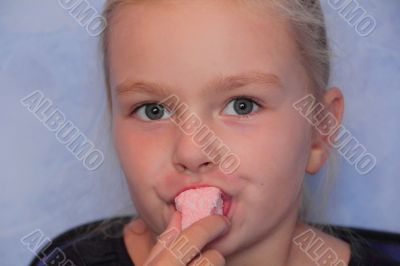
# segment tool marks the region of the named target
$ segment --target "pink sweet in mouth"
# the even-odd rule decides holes
[[[224,209],[223,199],[221,190],[215,187],[200,187],[202,188],[192,189],[186,190],[179,194],[175,199],[175,203],[176,209],[182,213],[182,230],[186,228],[195,222],[201,219],[210,215],[216,214],[223,215],[225,210]]]

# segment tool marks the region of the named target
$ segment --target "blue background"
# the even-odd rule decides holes
[[[103,84],[97,37],[92,37],[54,0],[1,0],[0,5],[0,99],[1,103],[0,122],[1,127],[0,150],[1,181],[0,190],[0,264],[5,266],[26,265],[34,255],[19,241],[22,237],[39,228],[49,239],[71,227],[100,218],[130,213],[134,211],[107,129],[109,125],[105,101],[105,90]],[[323,219],[316,216],[316,221],[389,231],[400,232],[400,209],[397,204],[400,199],[399,149],[400,79],[400,2],[396,0],[373,1],[359,0],[360,5],[377,21],[376,30],[366,37],[361,37],[326,1],[322,1],[326,16],[330,41],[335,53],[331,84],[341,88],[345,96],[346,106],[344,124],[353,134],[378,160],[374,170],[366,175],[361,175],[344,160],[339,160],[338,179],[329,202],[328,215]],[[20,104],[20,99],[36,90],[41,90],[100,150],[104,151],[105,161],[97,171],[88,171],[56,138],[47,128]],[[104,1],[89,1],[100,12]],[[313,184],[318,176],[308,177]]]

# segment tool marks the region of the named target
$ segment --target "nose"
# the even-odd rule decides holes
[[[202,149],[203,147],[195,143],[191,135],[186,135],[183,131],[177,134],[173,156],[173,164],[175,168],[179,172],[184,173],[190,175],[202,174],[207,171],[209,171],[215,167],[215,163],[210,159],[208,157],[206,153]]]

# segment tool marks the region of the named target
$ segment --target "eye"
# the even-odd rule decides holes
[[[134,109],[134,110],[131,114],[131,115],[135,114],[141,119],[147,121],[154,120],[158,120],[161,118],[169,118],[169,116],[165,117],[165,113],[169,113],[167,109],[163,107],[163,106],[156,103],[146,103]]]
[[[232,99],[228,104],[224,110],[228,110],[228,114],[233,115],[239,114],[239,115],[243,116],[247,116],[248,114],[252,112],[256,112],[260,107],[260,105],[253,99],[249,97],[240,96]],[[252,109],[256,109],[255,111]],[[232,112],[236,112],[236,114],[234,113]]]

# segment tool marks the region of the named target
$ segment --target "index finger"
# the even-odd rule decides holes
[[[190,240],[190,244],[196,247],[200,250],[204,248],[207,244],[228,231],[230,226],[230,221],[225,217],[221,215],[211,215],[197,221],[187,228],[183,230],[179,238],[186,238]],[[179,243],[179,239],[175,241]],[[171,246],[170,248],[172,249],[175,247]]]
[[[191,261],[194,257],[198,255],[205,246],[207,244],[226,232],[229,227],[229,221],[224,217],[220,215],[212,215],[201,219],[190,226],[181,232],[177,238],[176,235],[176,231],[172,233],[175,239],[172,243],[164,245],[165,250],[157,258],[164,262],[171,262],[167,265],[175,265],[174,262],[179,261],[185,265]]]
[[[123,237],[125,245],[129,255],[133,261],[137,264],[142,265],[147,258],[152,249],[155,244],[156,240],[154,235],[141,218],[136,218],[124,227],[124,232]]]
[[[181,214],[177,211],[175,211],[172,216],[170,221],[166,229],[161,235],[157,237],[157,241],[154,246],[147,260],[149,262],[151,261],[175,241],[181,232]]]

